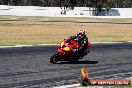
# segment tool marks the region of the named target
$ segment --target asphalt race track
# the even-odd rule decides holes
[[[63,85],[78,83],[78,78],[81,74],[81,68],[84,67],[86,68],[84,69],[89,71],[89,78],[100,79],[122,79],[130,77],[132,77],[132,43],[119,43],[115,44],[92,44],[90,53],[78,62],[74,64],[66,62],[64,62],[57,64],[51,64],[49,60],[50,56],[55,52],[57,51],[57,46],[44,46],[26,47],[6,48],[0,48],[0,88],[29,88],[27,87],[34,88],[46,88]]]

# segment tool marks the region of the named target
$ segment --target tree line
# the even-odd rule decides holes
[[[109,1],[110,3],[109,2],[110,7],[117,8],[131,8],[132,6],[132,0],[0,0],[0,5],[6,5],[21,6],[36,6],[51,7],[57,7],[64,6],[64,4],[69,4],[77,7],[88,6],[88,7],[92,6],[93,3],[97,3],[105,1]]]
[[[0,0],[0,5],[5,5],[20,6],[36,6],[51,7],[60,7],[62,10],[62,14],[67,14],[65,13],[69,10],[67,9],[72,9],[73,11],[74,7],[91,7],[92,9],[93,15],[98,15],[98,13],[102,11],[104,7],[106,9],[107,13],[108,13],[111,8],[131,8],[132,6],[132,0]]]

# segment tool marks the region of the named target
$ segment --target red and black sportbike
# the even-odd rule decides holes
[[[64,40],[60,45],[57,52],[51,56],[50,61],[51,63],[55,63],[63,61],[67,61],[72,62],[78,61],[78,60],[83,58],[84,56],[88,54],[90,47],[90,42],[88,41],[87,49],[83,52],[76,51],[74,52],[72,51],[80,47],[80,44],[74,40],[71,40],[69,44],[69,40],[68,39],[64,39]]]

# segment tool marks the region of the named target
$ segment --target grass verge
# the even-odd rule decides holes
[[[119,42],[124,41],[122,42],[128,41],[132,41],[132,24],[122,24],[104,23],[73,23],[76,22],[132,22],[132,19],[112,19],[90,18],[77,18],[51,17],[23,17],[7,16],[4,16],[0,17],[0,46],[15,45],[27,45],[34,44],[32,45],[42,44],[47,43],[45,44],[60,43],[64,38],[68,38],[71,35],[75,35],[79,29],[83,28],[84,30],[85,28],[86,33],[89,38],[90,41],[95,42],[112,42],[110,41],[116,42],[114,41]],[[61,21],[59,22],[52,22],[54,21]]]

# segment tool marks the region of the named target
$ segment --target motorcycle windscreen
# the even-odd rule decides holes
[[[63,41],[60,45],[62,48],[64,44],[64,43]]]

